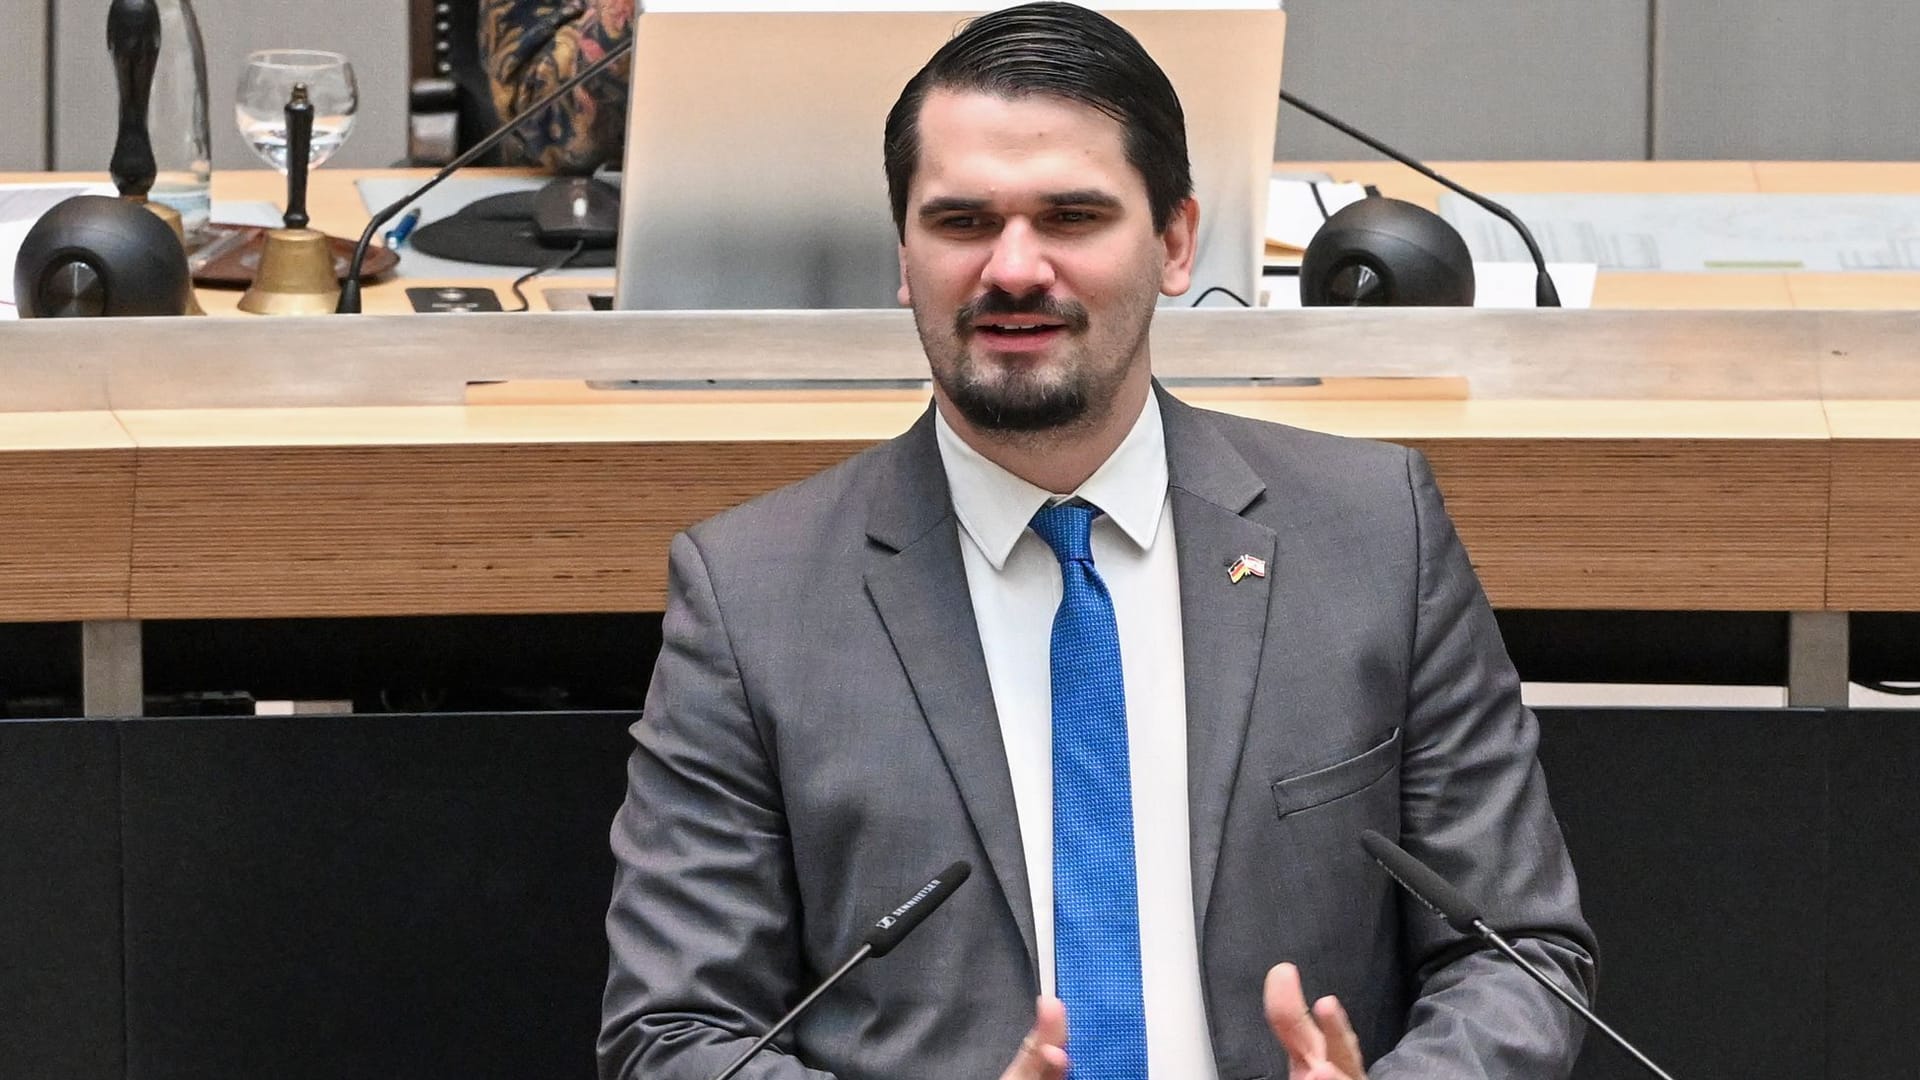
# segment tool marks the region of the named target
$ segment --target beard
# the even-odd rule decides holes
[[[962,306],[942,334],[915,305],[915,319],[935,382],[958,411],[976,430],[1008,433],[1040,433],[1095,422],[1106,416],[1131,366],[1124,361],[1102,365],[1095,360],[1085,338],[1091,322],[1086,307],[1074,301],[1061,301],[1038,291],[1019,298],[997,288]],[[1063,323],[1067,337],[1061,354],[1048,363],[990,366],[977,361],[970,347],[979,318],[992,315],[1037,315]],[[1144,339],[1151,312],[1149,308],[1121,356],[1130,359]]]

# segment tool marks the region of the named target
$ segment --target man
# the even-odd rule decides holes
[[[1490,907],[1531,957],[1575,993],[1591,993],[1593,944],[1534,754],[1536,732],[1484,598],[1419,455],[1184,407],[1151,381],[1147,331],[1157,296],[1187,289],[1196,225],[1180,106],[1164,76],[1130,36],[1099,14],[1043,2],[975,19],[909,83],[887,121],[886,152],[903,282],[935,380],[935,406],[910,432],[822,474],[695,527],[673,542],[665,636],[612,841],[620,867],[608,923],[612,957],[600,1051],[604,1078],[697,1080],[716,1074],[852,949],[868,924],[951,859],[968,858],[980,871],[893,953],[856,969],[741,1075],[754,1077],[943,1078],[1017,1077],[1326,1080],[1566,1076],[1581,1028],[1549,993],[1402,897],[1357,845],[1362,829],[1383,831]]]

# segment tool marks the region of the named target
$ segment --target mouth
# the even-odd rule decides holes
[[[996,351],[1016,352],[1037,350],[1053,343],[1068,332],[1068,326],[1064,322],[1041,318],[1014,316],[988,316],[975,321],[972,326],[973,335]]]

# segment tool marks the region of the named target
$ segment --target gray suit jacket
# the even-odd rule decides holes
[[[952,859],[971,859],[976,876],[892,954],[859,967],[742,1076],[863,1080],[996,1078],[1030,1024],[1037,985],[1033,923],[1014,800],[930,413],[908,433],[814,477],[712,519],[674,539],[664,640],[611,842],[619,865],[607,926],[612,955],[599,1057],[606,1080],[706,1080],[853,949],[868,925]],[[1286,1059],[1261,1017],[1262,973],[1280,959],[1300,963],[1311,995],[1340,995],[1378,1080],[1567,1076],[1582,1035],[1572,1014],[1498,955],[1479,949],[1401,895],[1356,843],[1363,828],[1388,834],[1480,901],[1533,959],[1578,993],[1592,992],[1594,945],[1535,755],[1537,733],[1481,589],[1418,453],[1195,410],[1157,391],[1163,409],[1184,618],[1193,889],[1206,1005],[1221,1080],[1287,1077]],[[1230,583],[1226,568],[1242,553],[1267,559],[1269,575]]]

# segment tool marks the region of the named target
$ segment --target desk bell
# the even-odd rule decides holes
[[[327,314],[333,312],[340,293],[330,245],[324,233],[309,228],[306,201],[314,110],[305,83],[296,83],[286,108],[288,140],[288,199],[282,228],[267,232],[256,278],[238,303],[239,309],[256,314],[283,315]]]

